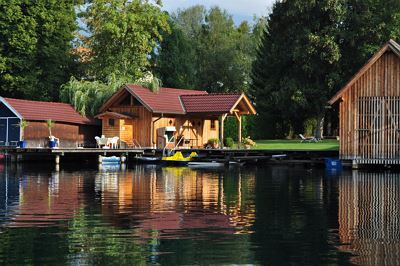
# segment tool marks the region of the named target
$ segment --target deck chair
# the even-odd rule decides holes
[[[313,136],[314,137],[307,137],[307,138],[305,137],[301,134],[299,134],[299,135],[301,139],[301,143],[304,142],[318,142],[318,139]]]

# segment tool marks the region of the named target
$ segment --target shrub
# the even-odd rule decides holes
[[[226,137],[228,138],[225,138],[224,142],[224,146],[227,147],[232,148],[234,144],[234,142],[232,138],[230,137]]]

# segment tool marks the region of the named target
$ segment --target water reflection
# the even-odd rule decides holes
[[[398,173],[367,173],[355,171],[349,176],[343,176],[339,182],[339,231],[340,239],[343,244],[340,249],[354,254],[352,262],[359,265],[400,265],[400,181]]]
[[[230,168],[214,170],[197,170],[186,168],[147,166],[134,166],[128,169],[117,166],[104,166],[94,169],[65,171],[35,170],[18,166],[1,166],[0,187],[0,264],[126,264],[131,265],[155,263],[172,265],[203,264],[271,264],[275,265],[296,264],[314,265],[331,264],[399,264],[400,226],[400,182],[396,174],[384,173],[375,174],[359,172],[346,172],[333,175],[320,169],[280,166],[253,168]]]

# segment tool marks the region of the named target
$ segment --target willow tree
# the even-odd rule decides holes
[[[149,72],[146,72],[142,78],[135,80],[124,79],[115,75],[108,76],[106,82],[96,80],[96,81],[81,80],[71,77],[70,81],[63,85],[61,89],[60,97],[63,102],[71,103],[77,111],[83,115],[93,116],[96,115],[99,109],[107,99],[109,99],[123,84],[131,83],[143,86],[155,92],[161,87],[161,81]]]

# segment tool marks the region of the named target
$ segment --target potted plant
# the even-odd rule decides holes
[[[213,138],[209,139],[207,143],[207,147],[209,147],[213,149],[215,149],[219,148],[219,140],[216,138]]]
[[[20,126],[21,132],[21,139],[22,140],[18,141],[18,147],[21,148],[26,148],[27,146],[27,142],[28,141],[24,140],[24,129],[30,124],[25,120],[23,119],[22,118],[18,124],[19,128]]]
[[[250,149],[252,147],[256,145],[256,142],[251,139],[249,135],[248,137],[244,138],[242,138],[242,144],[244,145],[246,149]]]
[[[55,148],[57,146],[57,142],[55,137],[52,134],[51,129],[54,127],[55,123],[55,122],[50,119],[49,118],[46,122],[47,126],[49,130],[49,136],[48,147],[51,148]]]

